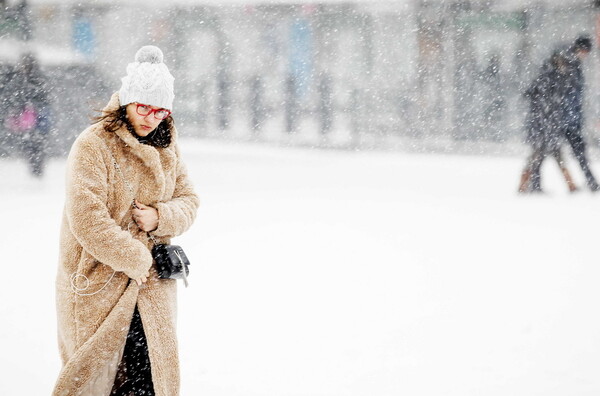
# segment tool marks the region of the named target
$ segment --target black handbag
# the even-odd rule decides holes
[[[163,279],[183,279],[185,286],[188,286],[187,277],[189,274],[189,267],[190,263],[185,253],[181,247],[177,245],[163,244],[155,244],[152,250],[152,255],[156,263],[158,275]]]

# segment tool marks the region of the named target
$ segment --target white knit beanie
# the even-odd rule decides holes
[[[163,53],[158,47],[149,45],[139,49],[136,54],[134,63],[129,63],[127,67],[127,75],[122,78],[122,85],[119,92],[120,103],[122,106],[135,102],[167,109],[172,111],[174,96],[174,78],[170,73],[167,67],[163,62]]]

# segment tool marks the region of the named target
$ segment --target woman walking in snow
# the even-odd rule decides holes
[[[176,332],[176,280],[159,279],[150,250],[153,244],[148,238],[150,231],[158,243],[166,243],[189,228],[194,220],[199,203],[180,157],[176,131],[171,113],[174,96],[172,76],[163,62],[163,54],[156,46],[144,46],[136,53],[135,62],[129,64],[120,90],[114,94],[93,125],[84,130],[74,143],[67,162],[66,198],[60,238],[60,256],[56,283],[59,348],[63,365],[53,395],[144,395],[173,396],[179,394],[179,369]]]

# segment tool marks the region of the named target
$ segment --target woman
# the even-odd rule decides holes
[[[193,222],[199,202],[181,161],[171,114],[173,99],[173,78],[163,62],[162,52],[155,46],[145,46],[138,51],[134,63],[129,64],[120,91],[114,94],[100,117],[77,138],[70,152],[67,165],[66,198],[60,240],[60,259],[57,277],[58,338],[63,367],[54,389],[54,395],[153,395],[172,396],[179,394],[179,370],[176,333],[176,280],[158,278],[150,251],[153,243],[148,238],[149,231],[159,243],[164,243],[187,230]]]

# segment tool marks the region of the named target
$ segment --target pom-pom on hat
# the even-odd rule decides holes
[[[127,64],[127,75],[121,79],[122,85],[119,91],[120,105],[126,105],[135,102],[167,109],[172,111],[174,96],[174,78],[170,73],[167,67],[163,62],[163,53],[158,47],[149,45],[140,48],[135,55],[135,62]]]

